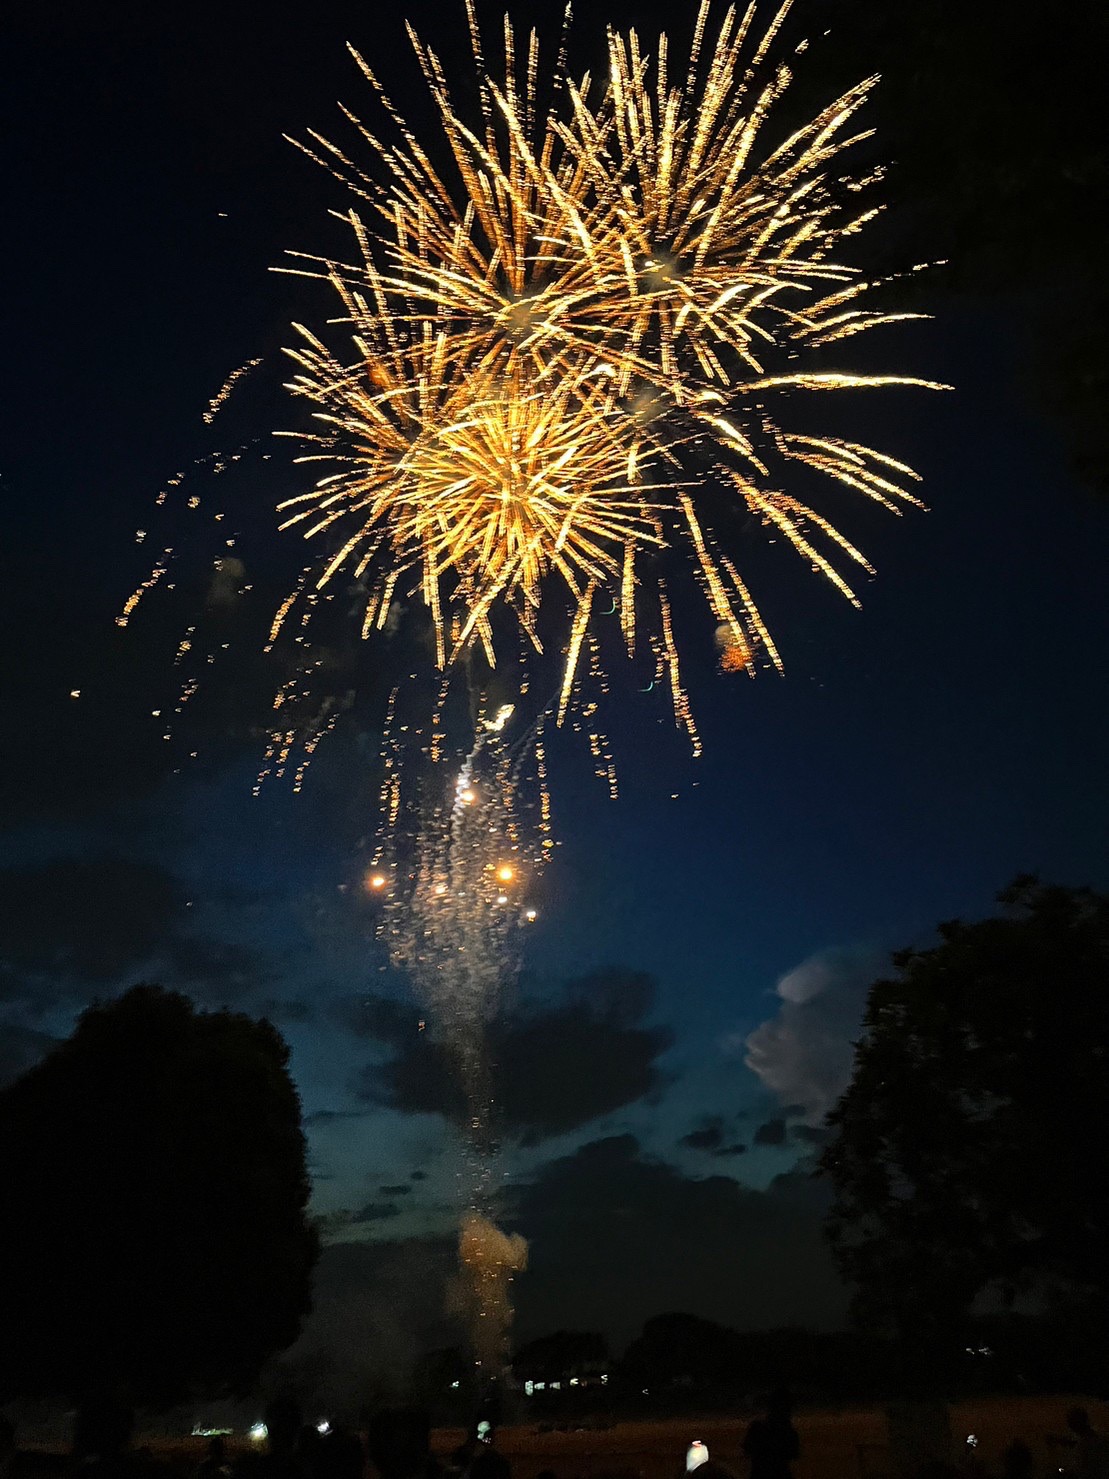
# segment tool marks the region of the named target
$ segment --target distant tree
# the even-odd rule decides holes
[[[1109,441],[1104,410],[1109,393],[1109,372],[1102,346],[1109,317],[1109,293],[1103,268],[1109,249],[1109,231],[1103,204],[1109,182],[1109,151],[1099,97],[1109,38],[1109,9],[1099,0],[1076,0],[1064,7],[970,4],[963,0],[919,0],[910,6],[883,0],[814,0],[801,19],[812,32],[830,28],[813,52],[811,86],[827,88],[829,71],[840,84],[874,72],[882,77],[869,117],[878,130],[877,151],[893,165],[882,194],[894,205],[894,222],[870,236],[870,248],[894,247],[888,262],[947,259],[943,280],[978,296],[1004,295],[1007,317],[1026,338],[1025,376],[1029,392],[1061,427],[1075,472],[1090,486],[1109,493]]]
[[[513,1370],[518,1377],[546,1381],[586,1375],[594,1371],[601,1372],[610,1358],[607,1341],[601,1332],[559,1331],[538,1338],[520,1347],[513,1357]]]
[[[228,1012],[197,1012],[187,998],[149,985],[84,1012],[72,1037],[0,1094],[0,1270],[4,1331],[0,1344],[0,1395],[61,1396],[83,1402],[111,1389],[142,1405],[160,1406],[198,1395],[240,1393],[253,1382],[267,1357],[292,1343],[308,1305],[317,1238],[304,1216],[309,1190],[298,1096],[287,1072],[288,1047],[271,1024]]]
[[[834,1136],[820,1161],[835,1190],[828,1228],[841,1269],[857,1289],[856,1314],[863,1323],[898,1335],[904,1348],[936,1349],[960,1330],[973,1305],[986,1291],[1029,1292],[1046,1299],[1071,1297],[1105,1309],[1109,1290],[1109,897],[1087,890],[1045,886],[1023,877],[998,897],[1006,912],[976,923],[945,922],[934,947],[895,954],[896,974],[872,985],[851,1083],[828,1118]]]
[[[435,1349],[419,1354],[413,1364],[411,1379],[412,1394],[420,1404],[432,1412],[433,1418],[452,1413],[454,1409],[470,1412],[476,1401],[477,1384],[473,1359],[463,1346],[456,1346]]]
[[[624,1374],[635,1382],[654,1390],[676,1386],[702,1386],[735,1375],[737,1332],[713,1321],[682,1312],[672,1312],[653,1317],[646,1322],[640,1335],[628,1346],[623,1359]]]

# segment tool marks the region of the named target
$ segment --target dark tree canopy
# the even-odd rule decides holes
[[[1109,310],[1104,263],[1109,247],[1104,200],[1109,182],[1109,151],[1099,98],[1109,39],[1109,9],[1099,0],[1077,0],[1065,6],[972,4],[964,0],[920,0],[910,5],[881,0],[814,0],[799,19],[803,29],[821,39],[812,52],[811,85],[822,90],[831,75],[843,86],[873,72],[882,74],[867,124],[877,126],[877,152],[893,165],[882,194],[894,206],[892,222],[869,234],[869,249],[887,248],[880,266],[903,267],[912,261],[946,261],[945,269],[929,279],[932,298],[937,280],[1001,304],[1008,326],[1023,337],[1025,389],[1061,430],[1072,466],[1083,482],[1103,493],[1109,490],[1109,447],[1104,410],[1109,391],[1109,373],[1102,347]],[[915,304],[923,291],[918,280],[911,285]]]
[[[228,1012],[197,1012],[187,997],[143,985],[83,1014],[71,1039],[0,1094],[0,1266],[3,1270],[4,1338],[0,1343],[0,1398],[13,1393],[83,1399],[109,1387],[146,1406],[244,1390],[268,1356],[293,1342],[310,1301],[310,1278],[318,1246],[305,1214],[309,1190],[298,1096],[287,1071],[288,1047],[272,1025]]]
[[[699,1385],[711,1382],[721,1371],[731,1371],[735,1332],[716,1322],[682,1312],[671,1312],[651,1318],[645,1324],[641,1333],[629,1346],[624,1356],[624,1368],[638,1380],[656,1387],[688,1382]]]
[[[521,1346],[514,1355],[513,1368],[518,1377],[549,1381],[604,1370],[609,1360],[609,1345],[603,1334],[596,1332],[560,1330],[537,1338]]]
[[[1102,1306],[1109,1295],[1109,899],[1088,890],[1046,886],[1024,877],[999,896],[1005,912],[979,922],[941,924],[937,946],[895,955],[896,974],[871,987],[851,1084],[829,1117],[834,1137],[821,1158],[836,1193],[828,1227],[842,1271],[858,1287],[857,1314],[872,1325],[918,1340],[953,1333],[984,1291],[1079,1298]]]

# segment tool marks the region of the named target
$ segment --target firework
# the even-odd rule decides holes
[[[828,355],[860,334],[917,314],[884,312],[849,256],[852,237],[878,213],[868,196],[882,172],[850,161],[868,132],[857,123],[876,79],[864,79],[799,127],[777,128],[792,66],[778,59],[789,0],[760,28],[752,5],[711,28],[708,0],[701,0],[683,81],[675,81],[665,35],[648,55],[635,32],[610,33],[602,77],[571,79],[564,44],[546,73],[534,33],[523,47],[506,21],[499,76],[488,66],[472,5],[467,5],[478,93],[472,117],[456,107],[439,57],[412,33],[440,136],[423,138],[402,119],[366,60],[354,54],[386,117],[377,133],[344,108],[356,142],[347,149],[313,132],[300,147],[334,172],[356,198],[346,214],[354,249],[349,263],[298,254],[290,271],[325,280],[340,310],[326,329],[299,326],[290,390],[316,420],[301,442],[300,465],[317,479],[279,504],[283,529],[309,540],[309,567],[272,617],[270,645],[291,621],[306,653],[323,597],[353,591],[360,636],[369,639],[417,601],[427,608],[437,668],[448,671],[480,649],[489,665],[512,671],[522,649],[557,661],[556,718],[584,716],[599,774],[612,773],[591,707],[622,647],[671,695],[676,723],[699,745],[678,657],[691,629],[688,601],[670,595],[689,565],[710,611],[724,671],[751,674],[783,663],[745,574],[736,531],[783,540],[852,603],[872,564],[821,506],[821,478],[896,513],[918,504],[916,472],[889,454],[803,423],[811,395],[932,382],[825,367]],[[265,772],[284,774],[301,742],[289,714],[303,708],[314,665],[308,659],[280,690]],[[123,607],[121,626],[168,570],[169,549]],[[209,417],[221,406],[245,366],[213,397]],[[313,746],[330,722],[328,714],[310,723]]]
[[[437,665],[448,668],[479,643],[490,665],[516,649],[498,618],[508,611],[535,651],[543,650],[541,611],[555,611],[549,643],[562,657],[558,720],[581,701],[581,654],[599,671],[596,611],[617,608],[627,653],[646,646],[671,692],[675,717],[698,746],[680,667],[665,566],[676,554],[689,556],[719,633],[726,672],[782,665],[769,630],[709,507],[744,515],[786,541],[853,603],[859,599],[844,567],[874,573],[860,549],[793,483],[816,472],[896,512],[918,503],[915,472],[901,461],[845,438],[815,434],[786,420],[811,392],[932,384],[912,377],[823,370],[820,349],[913,314],[883,312],[841,249],[878,211],[859,201],[880,172],[850,174],[844,154],[868,135],[854,125],[876,79],[865,79],[782,140],[766,140],[792,74],[769,61],[789,4],[762,31],[730,9],[712,37],[707,0],[699,8],[684,85],[672,83],[665,35],[649,59],[635,33],[609,35],[607,76],[600,87],[568,78],[564,46],[548,86],[542,89],[534,34],[521,72],[515,33],[506,21],[502,81],[488,71],[473,10],[469,12],[480,104],[472,121],[457,113],[439,57],[411,35],[455,169],[448,181],[357,52],[400,140],[388,144],[346,111],[371,159],[365,168],[317,133],[305,147],[365,202],[367,218],[348,212],[357,251],[353,265],[308,259],[294,270],[326,278],[340,298],[353,352],[339,356],[304,329],[292,389],[323,423],[307,455],[328,469],[287,518],[324,547],[316,588],[344,572],[367,584],[363,634],[382,624],[395,594],[422,596],[434,627]]]
[[[349,189],[350,262],[296,253],[292,272],[321,280],[339,311],[323,326],[297,325],[289,390],[311,418],[296,463],[310,477],[279,503],[282,530],[305,541],[307,564],[269,621],[267,650],[292,633],[262,774],[293,772],[298,789],[312,753],[351,699],[317,698],[318,622],[327,605],[352,613],[361,639],[392,630],[414,601],[423,605],[440,695],[431,712],[400,720],[395,692],[387,716],[380,847],[365,878],[392,960],[406,969],[464,1088],[470,1190],[459,1249],[479,1359],[492,1371],[504,1357],[508,1281],[526,1250],[494,1228],[492,1092],[484,1029],[518,969],[521,931],[537,915],[531,890],[551,850],[544,719],[568,720],[587,737],[595,768],[615,794],[615,772],[596,698],[621,650],[664,692],[696,755],[700,744],[682,672],[688,602],[674,593],[693,573],[723,673],[753,673],[782,661],[746,578],[737,530],[782,539],[851,602],[859,602],[851,570],[874,573],[865,556],[820,506],[821,478],[896,512],[918,504],[916,472],[895,457],[804,422],[811,395],[932,382],[829,366],[828,356],[861,334],[917,314],[884,312],[850,256],[851,239],[878,213],[868,196],[881,171],[850,164],[867,132],[856,123],[876,79],[863,79],[799,128],[776,129],[792,68],[776,58],[790,0],[757,28],[754,3],[710,28],[709,0],[700,0],[684,81],[674,82],[666,36],[647,54],[635,32],[610,33],[602,76],[571,78],[564,41],[548,74],[533,33],[523,48],[507,20],[498,76],[487,65],[472,0],[466,0],[478,93],[472,117],[457,109],[439,56],[410,32],[438,125],[434,140],[406,124],[363,56],[353,53],[387,120],[377,132],[344,108],[356,142],[347,149],[314,132],[301,146]],[[209,605],[228,604],[245,575],[228,539],[211,581]],[[471,692],[460,743],[444,719],[457,672]],[[123,606],[120,626],[169,571],[169,548]],[[509,703],[478,695],[475,658],[496,674]],[[505,728],[530,691],[531,720],[510,745]],[[254,362],[231,375],[208,406],[210,421]],[[191,625],[177,648],[176,666],[204,648]],[[178,714],[197,680],[183,671]],[[420,711],[427,687],[413,684],[411,699]]]
[[[391,711],[380,807],[385,824],[367,882],[370,890],[385,896],[383,937],[395,962],[405,968],[421,1001],[431,1011],[458,1066],[470,1108],[469,1139],[481,1149],[489,1142],[487,1068],[482,1053],[484,1026],[499,1010],[503,986],[518,970],[521,928],[537,917],[529,892],[541,871],[549,847],[540,800],[533,819],[530,804],[537,778],[528,773],[534,759],[536,735],[525,733],[512,746],[507,742],[514,706],[502,704],[478,719],[476,740],[464,757],[443,753],[418,772],[407,763],[404,727]],[[411,834],[394,824],[402,813],[419,818]]]
[[[404,341],[384,299],[356,294],[334,278],[355,332],[356,360],[342,363],[307,329],[293,357],[301,370],[289,388],[312,405],[320,429],[299,460],[324,462],[330,469],[314,488],[282,503],[283,529],[300,526],[305,538],[335,543],[312,585],[319,592],[340,573],[365,581],[370,592],[363,614],[363,635],[384,624],[396,585],[410,573],[432,616],[440,668],[479,639],[491,666],[497,663],[490,614],[497,603],[511,608],[534,649],[542,651],[538,615],[557,584],[563,606],[579,612],[597,584],[619,579],[627,549],[662,543],[656,514],[645,488],[640,434],[615,416],[606,380],[585,366],[543,386],[528,365],[476,367],[458,359],[447,334],[425,323],[415,343]],[[291,601],[280,610],[271,633],[275,638],[291,608]]]

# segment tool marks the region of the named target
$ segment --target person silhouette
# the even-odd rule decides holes
[[[430,1450],[430,1418],[426,1412],[416,1408],[398,1407],[379,1411],[370,1421],[367,1436],[367,1447],[370,1459],[381,1479],[432,1479],[441,1472]]]
[[[134,1428],[134,1412],[127,1403],[111,1395],[101,1394],[85,1401],[78,1409],[75,1417],[72,1448],[75,1466],[91,1479],[120,1479],[124,1476],[131,1476],[139,1468],[129,1451]]]
[[[800,1448],[798,1436],[792,1424],[792,1400],[787,1389],[777,1388],[770,1396],[767,1402],[764,1417],[755,1420],[749,1426],[743,1442],[743,1451],[750,1464],[750,1479],[792,1479],[791,1463],[799,1458]]]
[[[300,1406],[290,1395],[279,1395],[270,1401],[263,1414],[266,1429],[267,1451],[252,1465],[252,1472],[262,1479],[306,1479],[307,1471],[297,1451],[297,1444],[302,1424]]]
[[[1077,1474],[1083,1479],[1109,1479],[1109,1440],[1092,1426],[1087,1409],[1075,1406],[1067,1413],[1067,1426],[1075,1436],[1074,1445],[1077,1451]]]
[[[468,1468],[469,1479],[511,1479],[512,1468],[509,1460],[494,1447],[495,1430],[490,1426],[486,1433],[479,1437]]]
[[[222,1436],[216,1435],[211,1438],[207,1446],[206,1456],[196,1467],[194,1479],[229,1479],[231,1468],[227,1458],[226,1445]]]
[[[1019,1439],[1014,1439],[1002,1453],[1001,1479],[1032,1479],[1034,1465],[1032,1452],[1026,1444]]]
[[[16,1434],[14,1426],[3,1413],[0,1413],[0,1479],[12,1479],[18,1468],[19,1453],[16,1444]]]
[[[318,1455],[317,1472],[321,1479],[364,1479],[365,1455],[359,1435],[339,1426],[334,1426],[323,1439]]]

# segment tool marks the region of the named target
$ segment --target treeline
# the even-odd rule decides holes
[[[855,1330],[821,1331],[797,1328],[742,1332],[686,1313],[670,1313],[651,1318],[622,1354],[613,1353],[600,1332],[559,1331],[522,1345],[512,1361],[514,1391],[510,1400],[516,1419],[559,1426],[598,1425],[621,1418],[745,1410],[777,1385],[788,1385],[801,1403],[820,1405],[870,1403],[904,1396],[906,1379],[893,1341]],[[1078,1309],[1042,1314],[1008,1312],[973,1317],[945,1351],[945,1392],[953,1399],[990,1394],[1090,1390],[1091,1372],[1099,1373],[1097,1391],[1109,1391],[1109,1374],[1098,1322],[1089,1321]],[[460,1421],[472,1402],[462,1350],[446,1350],[421,1358],[413,1374],[414,1395],[431,1407],[440,1423]]]

